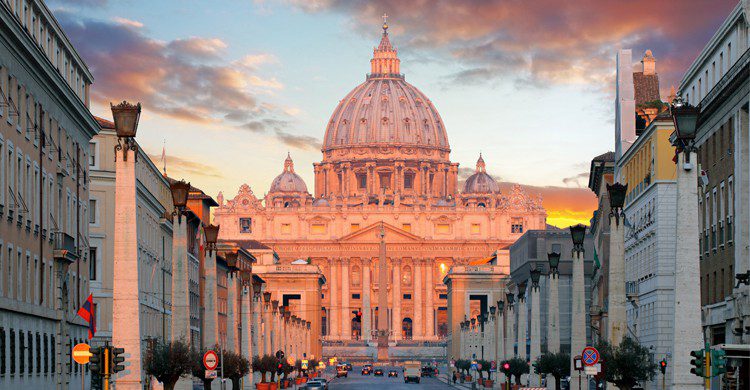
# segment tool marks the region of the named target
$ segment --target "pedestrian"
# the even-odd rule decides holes
[[[457,381],[457,374],[454,370],[452,377],[453,383],[455,385]]]

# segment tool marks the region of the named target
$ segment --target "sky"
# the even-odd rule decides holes
[[[144,104],[137,139],[160,168],[163,147],[169,176],[185,179],[214,197],[221,191],[231,199],[245,182],[261,197],[282,169],[287,152],[294,158],[297,173],[313,188],[313,163],[322,160],[320,148],[326,124],[339,100],[366,78],[373,47],[379,43],[383,13],[387,13],[391,42],[398,48],[405,79],[426,94],[440,112],[448,133],[452,161],[461,163],[460,175],[465,178],[473,169],[481,151],[489,172],[501,181],[503,189],[519,182],[531,195],[542,194],[549,223],[560,227],[589,222],[597,200],[587,186],[591,158],[614,149],[614,92],[615,56],[618,49],[632,49],[634,61],[639,61],[647,48],[656,56],[662,94],[666,98],[671,85],[679,86],[679,79],[738,1],[734,0],[632,1],[602,1],[374,0],[47,0],[50,8],[94,75],[91,110],[97,116],[112,119],[108,103],[126,100]]]

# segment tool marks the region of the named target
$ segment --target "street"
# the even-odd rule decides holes
[[[330,389],[381,389],[387,385],[388,390],[405,389],[412,389],[416,388],[425,389],[451,389],[452,387],[440,381],[436,378],[422,378],[420,384],[408,383],[404,383],[401,367],[382,367],[385,376],[361,375],[361,367],[355,366],[347,378],[339,378],[333,379],[330,383]],[[398,378],[387,378],[388,370],[395,369],[398,373]]]

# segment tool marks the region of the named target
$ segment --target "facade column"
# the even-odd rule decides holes
[[[227,281],[227,319],[226,342],[226,347],[231,351],[238,351],[237,344],[237,319],[236,315],[237,311],[236,309],[237,303],[237,281],[238,275],[229,274]],[[260,330],[259,326],[258,330]]]
[[[418,340],[422,340],[423,336],[423,328],[424,324],[423,313],[423,286],[422,279],[423,269],[422,265],[423,261],[422,259],[414,259],[413,276],[413,288],[414,294],[413,299],[414,317],[412,323],[413,335],[413,339]]]
[[[530,356],[530,362],[534,364],[541,354],[541,345],[540,314],[540,289],[537,283],[537,286],[531,285],[531,320],[530,339],[531,343]],[[530,375],[530,379],[529,383],[531,387],[537,387],[541,385],[540,375],[533,372],[533,367],[529,375]]]
[[[392,258],[392,275],[393,280],[392,285],[392,317],[391,321],[392,325],[391,328],[393,335],[393,339],[397,341],[402,339],[402,314],[401,310],[402,306],[401,277],[401,258]]]
[[[242,290],[240,312],[240,318],[242,331],[241,340],[241,355],[252,362],[253,355],[252,342],[252,331],[253,331],[251,322],[252,312],[252,302],[253,288],[251,280],[245,282],[246,284]],[[249,374],[243,378],[243,390],[249,390],[254,389],[252,365],[251,365]]]
[[[525,285],[520,285],[518,288],[518,296],[519,298],[517,308],[518,313],[517,344],[517,356],[525,361],[527,360],[527,353],[526,348],[528,323],[527,322],[527,311],[528,309],[526,304],[527,300],[526,295],[527,290]],[[522,375],[522,383],[526,384]]]
[[[190,311],[189,288],[189,265],[187,249],[187,220],[185,216],[175,218],[173,232],[172,269],[172,340],[182,340],[187,343],[191,343],[190,330]]]
[[[674,389],[702,389],[701,379],[690,372],[690,351],[704,348],[701,320],[701,311],[700,294],[696,292],[696,286],[700,286],[699,250],[697,237],[699,237],[699,226],[697,184],[697,168],[685,169],[686,155],[693,166],[697,165],[697,154],[693,151],[678,153],[677,174],[677,203],[676,260],[675,278],[674,303],[674,332],[672,356],[672,385]]]
[[[341,274],[342,288],[341,318],[342,340],[351,340],[352,336],[351,328],[352,312],[353,309],[350,306],[350,297],[351,299],[350,290],[349,267],[349,259],[342,259],[340,264],[342,270]]]
[[[435,290],[434,279],[434,259],[426,259],[424,265],[424,271],[426,274],[426,287],[425,291],[426,295],[426,305],[425,303],[426,310],[425,333],[426,339],[431,340],[435,339],[434,302],[434,294]]]
[[[610,223],[609,263],[608,282],[608,300],[609,304],[608,309],[607,329],[608,341],[614,346],[618,346],[625,335],[627,330],[626,303],[625,278],[624,253],[624,227],[620,220],[620,216],[615,214],[621,210],[613,210],[609,217]]]
[[[505,325],[504,322],[505,318],[504,313],[504,307],[505,305],[503,301],[498,301],[497,310],[496,324],[495,329],[495,333],[496,363],[498,368],[497,372],[498,372],[497,380],[496,382],[500,383],[500,377],[501,369],[500,371],[501,362],[506,359],[505,350],[505,333],[504,329]]]
[[[363,262],[361,267],[363,284],[362,291],[362,301],[363,305],[362,309],[362,322],[361,327],[363,340],[368,341],[372,340],[372,334],[371,299],[371,273],[369,264],[367,262]]]
[[[339,279],[339,260],[333,257],[330,261],[330,277],[331,283],[329,287],[329,300],[330,304],[329,317],[330,317],[329,322],[330,325],[329,334],[332,339],[340,339],[339,324],[340,326],[339,318],[340,306],[338,297],[340,292]]]
[[[273,354],[280,349],[280,332],[281,330],[279,320],[279,308],[277,299],[271,301],[272,316],[271,337],[272,343],[271,354]]]
[[[260,318],[261,301],[260,297],[261,295],[261,291],[253,291],[253,295],[252,300],[253,300],[252,309],[252,325],[253,329],[252,334],[252,345],[253,351],[261,351],[261,343],[260,339],[261,335],[261,316]]]
[[[515,340],[515,331],[516,327],[515,312],[515,308],[518,304],[509,303],[506,321],[505,351],[505,358],[510,359],[515,356],[514,348]]]
[[[135,168],[137,151],[125,149],[127,160],[116,151],[115,204],[114,269],[127,272],[114,272],[113,287],[113,311],[112,340],[114,345],[125,349],[130,355],[128,361],[130,369],[117,374],[114,379],[120,389],[140,389],[142,381],[140,310],[138,244],[136,211],[136,175]],[[178,234],[184,236],[186,220],[182,217],[182,223],[174,226],[174,241],[179,241]],[[187,297],[187,268],[183,268],[186,286],[184,293]],[[173,260],[179,257],[179,252],[174,252]],[[186,244],[182,248],[186,259]],[[67,340],[61,338],[60,342],[63,346]],[[174,282],[183,281],[178,276]],[[69,372],[64,369],[57,372]],[[63,305],[68,301],[63,298]],[[184,328],[189,331],[189,324]],[[62,331],[63,336],[68,332]]]
[[[272,331],[273,327],[272,320],[272,313],[270,301],[271,296],[271,292],[264,292],[263,297],[263,331],[264,347],[262,351],[259,355],[264,355],[269,354],[271,355],[275,352],[273,348],[273,338]]]
[[[571,334],[571,354],[570,369],[571,375],[570,390],[582,390],[579,386],[579,379],[582,375],[582,371],[575,370],[574,366],[573,357],[581,354],[586,345],[586,320],[585,297],[584,270],[584,254],[583,249],[573,251],[572,290]],[[588,383],[582,378],[581,383]],[[588,388],[587,384],[584,388]]]
[[[554,353],[560,352],[559,305],[559,275],[556,269],[554,272],[551,271],[548,278],[548,283],[549,295],[547,311],[547,348],[549,352]],[[555,378],[548,375],[548,388],[555,388]]]
[[[311,339],[311,322],[307,320],[306,324],[305,335],[305,352],[308,356],[311,355],[313,348],[312,350]],[[322,357],[316,356],[316,358],[321,359],[322,359]]]
[[[204,310],[203,329],[201,329],[201,333],[204,347],[211,348],[219,343],[218,334],[218,312],[217,281],[216,251],[212,251],[206,250],[204,264],[204,275],[205,279],[204,288]]]

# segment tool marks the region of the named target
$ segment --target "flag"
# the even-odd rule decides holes
[[[89,340],[93,338],[96,332],[95,307],[93,300],[92,294],[90,294],[77,313],[80,317],[87,321],[89,325],[88,338]]]
[[[594,263],[595,269],[597,269],[601,268],[601,266],[596,249],[596,247],[594,247]]]
[[[204,232],[203,225],[199,223],[199,226],[197,230],[195,239],[198,244],[200,253],[201,252],[203,252],[204,248]]]

